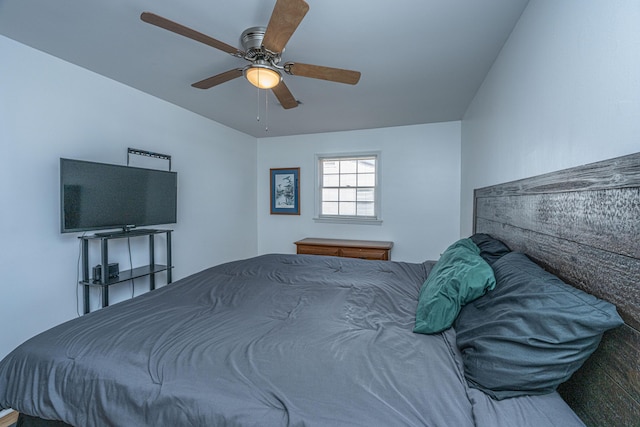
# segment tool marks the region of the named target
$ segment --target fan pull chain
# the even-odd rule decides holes
[[[260,89],[257,87],[256,86],[257,92],[257,122],[260,122]],[[259,77],[259,68],[257,71]]]
[[[269,124],[268,115],[268,105],[269,107],[268,98],[269,98],[268,94],[268,90],[265,90],[265,132],[268,132],[268,122]]]
[[[268,132],[268,90],[265,90],[265,132]],[[260,122],[260,94],[261,90],[258,86],[257,91],[257,122]],[[257,71],[258,75],[258,82],[260,78],[259,75],[260,71],[259,67]]]

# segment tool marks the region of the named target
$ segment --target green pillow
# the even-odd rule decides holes
[[[440,332],[451,327],[459,313],[462,306],[478,298],[495,287],[495,279],[492,268],[480,255],[480,249],[468,238],[458,241],[446,249],[429,274],[421,289],[416,314],[416,321],[413,332],[428,334]]]

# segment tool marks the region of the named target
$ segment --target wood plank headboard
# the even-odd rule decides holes
[[[625,325],[605,334],[599,348],[573,377],[559,389],[560,394],[588,426],[640,426],[640,152],[631,155],[475,190],[474,195],[474,232],[487,233],[503,241],[513,250],[525,253],[543,267],[570,284],[616,305]]]

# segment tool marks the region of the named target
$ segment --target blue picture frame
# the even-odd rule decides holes
[[[270,168],[270,207],[271,205],[270,214],[300,215],[300,179],[299,181],[300,168]]]

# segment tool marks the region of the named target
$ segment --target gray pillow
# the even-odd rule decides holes
[[[503,256],[492,265],[497,284],[494,290],[463,307],[454,324],[457,335],[457,344],[463,356],[465,375],[469,384],[497,399],[526,395],[546,394],[552,392],[581,366],[597,347],[604,332],[623,323],[616,311],[615,306],[568,285],[552,274],[545,271],[522,253],[512,252]]]
[[[510,249],[501,241],[488,234],[482,233],[477,233],[469,237],[477,246],[480,250],[480,256],[490,265],[491,265],[500,258],[510,252]]]

